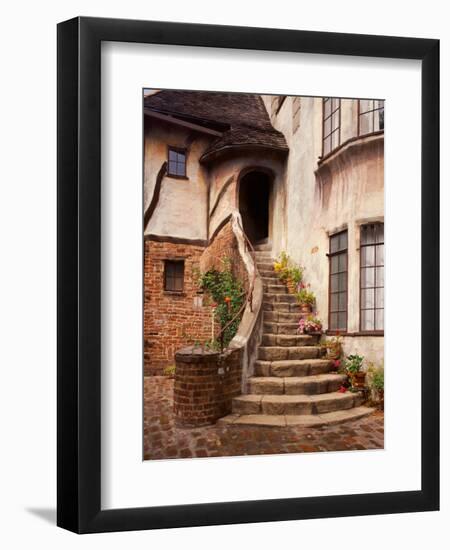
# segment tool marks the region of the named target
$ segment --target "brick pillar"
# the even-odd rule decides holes
[[[211,424],[215,423],[218,419],[231,413],[232,399],[241,393],[240,391],[242,370],[241,363],[241,350],[234,350],[223,354],[203,349],[199,347],[189,347],[178,351],[175,356],[176,365],[174,395],[174,410],[177,425],[181,427],[193,427]]]

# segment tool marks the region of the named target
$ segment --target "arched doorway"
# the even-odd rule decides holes
[[[267,243],[269,240],[269,208],[272,183],[272,178],[265,172],[258,170],[247,172],[240,180],[239,187],[239,210],[241,214],[243,222],[243,228],[247,236],[253,245]]]

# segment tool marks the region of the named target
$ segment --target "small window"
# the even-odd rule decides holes
[[[169,147],[168,154],[168,174],[172,176],[186,177],[186,150],[184,149]]]
[[[347,332],[347,291],[348,269],[348,235],[347,231],[343,231],[334,235],[330,236],[329,263],[329,329],[332,331],[338,331]]]
[[[166,260],[164,267],[164,290],[174,292],[182,292],[184,287],[184,261],[175,260]]]
[[[360,257],[360,331],[384,331],[384,224],[380,223],[362,225],[361,230]]]
[[[338,98],[323,98],[323,143],[322,156],[325,157],[340,145],[340,134],[341,112],[341,100]]]
[[[359,100],[358,135],[360,136],[384,130],[384,100]]]

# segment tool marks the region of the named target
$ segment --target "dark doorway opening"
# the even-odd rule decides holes
[[[239,188],[239,210],[241,214],[243,222],[243,228],[250,241],[254,244],[260,244],[268,242],[269,232],[269,206],[271,187],[271,178],[266,173],[259,171],[251,171],[241,178]]]

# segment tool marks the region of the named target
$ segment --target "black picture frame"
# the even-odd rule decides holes
[[[58,24],[58,137],[58,304],[57,507],[57,525],[78,533],[85,533],[194,526],[438,510],[439,506],[439,40],[287,30],[78,17]],[[422,313],[421,434],[421,491],[414,491],[231,502],[101,510],[101,428],[100,405],[101,383],[100,354],[101,319],[100,232],[100,123],[101,102],[100,83],[100,50],[102,41],[110,41],[296,52],[422,60],[422,171],[421,175],[422,225],[421,309]]]

